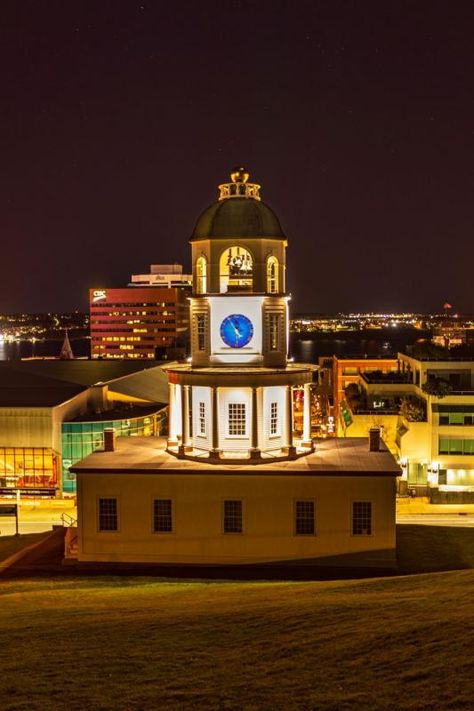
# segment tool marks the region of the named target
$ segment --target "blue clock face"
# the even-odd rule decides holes
[[[251,340],[253,336],[253,325],[249,318],[241,314],[233,314],[226,317],[222,322],[220,328],[220,335],[225,344],[233,348],[241,348],[247,345]]]

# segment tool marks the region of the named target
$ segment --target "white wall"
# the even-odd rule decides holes
[[[251,417],[252,399],[252,389],[243,387],[241,388],[219,388],[218,393],[219,433],[219,448],[226,451],[230,450],[247,452],[251,446],[251,435],[252,421]],[[245,403],[246,407],[246,436],[238,437],[228,436],[228,407],[229,403]]]
[[[255,362],[257,356],[262,356],[262,311],[263,297],[243,296],[209,297],[210,312],[211,361],[215,363],[248,363]],[[220,327],[223,319],[232,314],[241,314],[249,318],[253,325],[253,337],[247,346],[234,349],[226,345],[220,335]]]
[[[262,405],[261,428],[261,435],[260,440],[262,450],[281,449],[286,443],[285,439],[286,423],[286,386],[271,386],[273,387],[262,388]],[[270,411],[272,402],[277,402],[278,420],[278,436],[270,436]]]

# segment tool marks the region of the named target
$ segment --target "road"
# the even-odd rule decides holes
[[[52,520],[37,521],[21,520],[20,517],[19,526],[19,533],[36,533],[51,530],[53,525],[61,524],[61,522],[56,519]],[[2,518],[0,520],[0,536],[9,536],[15,534],[15,518]]]
[[[455,514],[403,514],[397,515],[397,524],[404,524],[421,525],[444,526],[469,527],[474,527],[474,514],[467,514],[463,515]]]

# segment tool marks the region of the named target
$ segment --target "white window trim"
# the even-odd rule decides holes
[[[246,532],[246,523],[245,519],[246,515],[246,503],[244,497],[232,496],[227,496],[221,498],[221,534],[225,536],[243,536]],[[240,501],[242,506],[241,505],[242,513],[242,530],[239,532],[229,532],[225,531],[225,501]]]
[[[173,497],[161,493],[159,494],[153,494],[151,497],[150,508],[151,506],[151,531],[152,535],[163,536],[172,536],[176,534],[176,512],[175,501]],[[172,531],[154,531],[154,504],[155,500],[171,500],[171,515]]]
[[[293,500],[293,535],[298,538],[313,538],[317,536],[317,503],[316,499],[308,497],[298,497]],[[314,506],[314,533],[297,533],[296,528],[296,506],[298,502],[312,502]]]
[[[248,403],[239,401],[240,402],[227,402],[226,407],[226,438],[236,440],[240,439],[245,441],[249,436],[248,432],[249,428],[248,417]],[[236,405],[243,406],[245,431],[243,434],[230,434],[230,417],[229,419],[231,405]]]
[[[113,535],[120,533],[121,513],[120,497],[116,495],[110,495],[100,494],[96,496],[96,530],[98,534]],[[114,530],[101,530],[100,525],[100,506],[99,501],[102,499],[115,499],[117,503],[117,528]]]
[[[374,536],[375,522],[375,502],[371,499],[358,497],[360,498],[351,499],[350,504],[350,536],[357,539],[360,538],[370,538]],[[356,534],[353,533],[353,503],[371,503],[371,534],[362,534],[364,533]]]

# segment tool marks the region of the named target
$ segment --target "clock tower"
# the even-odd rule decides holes
[[[178,457],[215,463],[258,463],[297,458],[313,451],[310,428],[310,388],[314,367],[287,362],[289,296],[286,291],[286,255],[287,241],[276,215],[260,198],[260,185],[248,182],[249,175],[242,166],[231,171],[231,182],[219,185],[219,199],[204,211],[198,219],[191,238],[193,279],[193,292],[190,304],[191,330],[191,363],[167,366],[170,400],[168,451]],[[295,387],[303,391],[303,437],[296,441],[293,434],[293,395]]]

